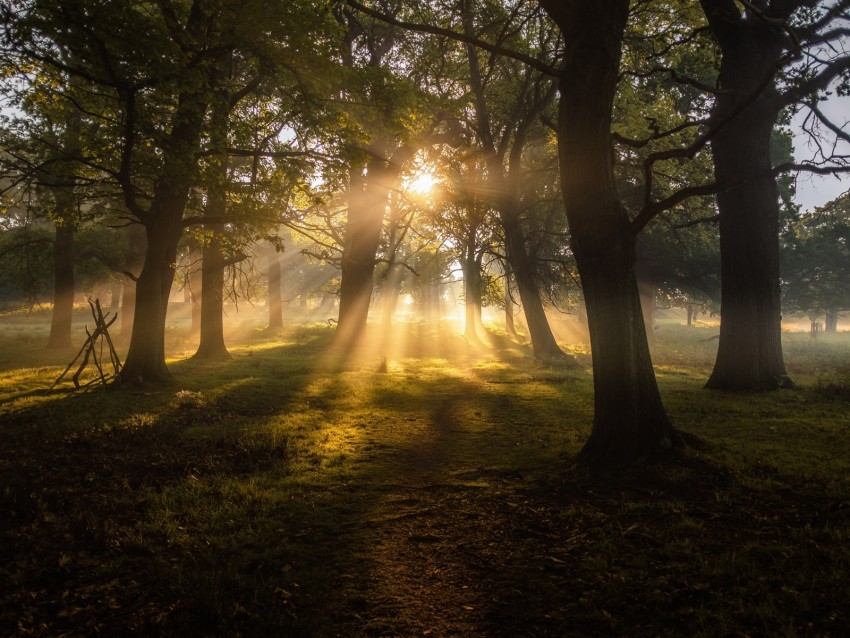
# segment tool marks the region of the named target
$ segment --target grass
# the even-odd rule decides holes
[[[659,384],[675,425],[705,440],[707,449],[682,451],[662,465],[638,466],[615,476],[589,477],[573,464],[592,421],[592,381],[588,369],[572,370],[536,366],[523,345],[494,338],[494,348],[473,349],[450,329],[435,339],[422,324],[409,324],[407,342],[346,360],[325,353],[329,330],[321,324],[272,333],[250,326],[231,339],[232,361],[206,364],[185,359],[192,342],[180,328],[170,331],[174,388],[155,392],[46,390],[74,353],[46,352],[14,325],[0,325],[0,521],[0,635],[289,636],[737,636],[842,636],[850,622],[850,423],[848,415],[850,334],[813,340],[806,335],[786,334],[785,351],[799,389],[752,395],[701,390],[717,346],[709,330],[663,325],[653,344]]]

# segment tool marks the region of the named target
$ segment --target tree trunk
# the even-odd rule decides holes
[[[128,236],[128,243],[124,266],[126,278],[123,283],[120,338],[125,342],[130,339],[133,330],[136,302],[136,291],[137,279],[141,273],[144,262],[147,241],[145,228],[139,224],[134,224],[129,227]]]
[[[838,315],[838,310],[832,309],[827,309],[825,317],[825,332],[830,333],[837,333]]]
[[[190,335],[199,335],[201,331],[201,327],[203,284],[202,270],[205,262],[204,259],[203,249],[193,236],[189,242],[189,261],[187,269],[186,288],[191,306],[191,320]]]
[[[713,117],[722,122],[738,110],[737,115],[726,123],[711,143],[717,181],[733,185],[718,194],[721,265],[721,322],[717,358],[706,388],[730,390],[764,390],[793,385],[784,365],[781,341],[781,316],[779,258],[779,195],[772,169],[770,150],[771,137],[778,111],[770,100],[772,92],[766,89],[756,98],[751,97],[772,71],[782,49],[761,37],[744,37],[723,47],[720,80],[721,92],[717,95]]]
[[[608,467],[645,457],[656,458],[680,440],[664,410],[650,358],[635,275],[635,239],[626,214],[616,194],[611,147],[611,122],[613,101],[618,78],[622,38],[629,7],[628,0],[562,3],[555,0],[540,0],[542,4],[560,27],[569,46],[560,86],[558,130],[561,181],[573,247],[585,297],[592,350],[595,413],[592,433],[580,454],[580,460],[592,467]]]
[[[54,261],[54,300],[51,318],[51,328],[47,344],[47,348],[69,348],[71,344],[73,305],[75,289],[74,268],[74,226],[70,220],[57,219],[53,253]]]
[[[51,326],[47,348],[66,348],[72,345],[71,339],[75,288],[74,267],[74,248],[75,222],[78,218],[78,202],[76,194],[76,187],[78,168],[75,163],[81,151],[81,114],[73,107],[66,117],[64,130],[60,125],[60,153],[55,163],[49,168],[42,169],[56,206],[55,237],[53,250],[54,282],[53,309],[51,317]],[[79,88],[79,81],[71,77],[69,90],[74,93]]]
[[[410,145],[398,147],[390,156],[390,142],[384,141],[371,145],[372,156],[365,165],[365,174],[358,166],[351,169],[349,184],[349,204],[341,266],[338,324],[331,344],[333,348],[349,349],[357,343],[365,330],[374,283],[374,271],[384,218],[392,188],[396,183],[404,164],[415,154],[417,147]]]
[[[689,302],[686,304],[687,320],[687,326],[692,328],[695,315],[695,304]]]
[[[218,240],[213,236],[203,246],[200,337],[199,347],[193,358],[208,360],[223,360],[231,358],[224,341],[223,313],[224,281],[224,261]],[[223,227],[218,224],[211,224],[209,229],[216,233],[223,232]]]
[[[120,382],[133,385],[166,383],[172,379],[165,362],[165,321],[169,296],[174,277],[178,243],[183,230],[182,218],[196,171],[196,155],[207,104],[199,95],[181,96],[175,114],[161,173],[155,188],[152,202],[144,221],[147,237],[144,265],[136,285],[136,305],[131,340],[125,363],[120,374]]]
[[[507,257],[511,265],[530,337],[535,358],[543,361],[565,359],[570,359],[559,347],[550,327],[540,296],[532,264],[525,245],[525,236],[515,211],[507,211],[503,208],[500,212],[505,236]]]
[[[481,301],[481,280],[480,265],[476,257],[474,239],[472,243],[467,246],[461,263],[464,285],[465,323],[464,335],[469,341],[478,342],[477,326],[480,325]]]
[[[224,224],[218,221],[204,224],[205,238],[202,249],[200,341],[198,349],[193,358],[208,360],[223,360],[231,358],[224,341],[223,312],[225,263],[219,239],[224,232]],[[209,159],[207,202],[204,211],[204,217],[220,220],[227,216],[227,196],[228,162],[226,154]],[[220,93],[215,96],[210,117],[210,143],[213,148],[227,148],[229,108],[227,96]]]
[[[282,283],[280,257],[275,249],[271,248],[268,252],[268,293],[269,329],[274,330],[283,328],[282,294],[281,289]]]
[[[392,171],[385,160],[374,158],[368,162],[365,176],[352,169],[349,185],[349,203],[341,268],[341,281],[338,323],[332,342],[333,347],[348,349],[355,345],[365,330],[373,287],[374,270],[386,206],[388,199]]]
[[[132,385],[159,384],[169,381],[171,377],[165,363],[165,321],[169,296],[174,277],[177,248],[181,227],[172,208],[170,224],[161,223],[148,226],[148,239],[144,265],[136,285],[136,302],[132,334],[126,361],[121,371],[121,381]]]
[[[504,266],[504,299],[506,333],[512,337],[517,338],[518,334],[516,328],[514,316],[515,306],[511,285],[511,271],[509,263],[505,261]]]

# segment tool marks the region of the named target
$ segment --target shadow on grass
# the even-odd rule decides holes
[[[199,550],[214,551],[207,539],[182,543],[181,516],[210,519],[221,496],[262,474],[286,474],[289,461],[287,436],[267,433],[255,426],[258,416],[287,412],[309,381],[309,365],[319,350],[313,338],[304,338],[303,345],[269,349],[222,365],[174,364],[175,388],[146,392],[114,388],[107,392],[33,391],[25,394],[43,400],[5,414],[0,429],[0,563],[0,635],[31,632],[42,635],[128,632],[157,633],[165,626],[174,635],[227,634],[239,626],[252,627],[257,617],[250,613],[233,613],[232,605],[251,606],[244,593],[268,598],[262,617],[263,629],[291,629],[291,616],[279,604],[279,595],[260,586],[263,572],[243,573],[238,560],[231,567],[221,561],[227,554],[203,560]],[[172,498],[185,499],[188,495],[197,502],[176,504],[184,511],[162,514]]]
[[[479,361],[447,337],[437,349],[423,346],[423,333],[414,333],[407,350],[399,347],[387,373],[373,373],[371,359],[328,359],[309,335],[296,345],[260,347],[223,364],[175,363],[178,387],[168,393],[67,396],[16,411],[0,431],[0,508],[12,515],[0,520],[0,633],[40,635],[261,636],[531,636],[804,634],[839,635],[847,622],[848,510],[843,502],[778,475],[735,474],[701,453],[683,453],[664,466],[639,467],[601,481],[581,475],[570,462],[589,428],[592,405],[586,373],[539,368],[512,355]]]

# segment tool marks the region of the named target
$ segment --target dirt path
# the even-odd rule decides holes
[[[542,504],[521,476],[491,469],[478,433],[464,425],[464,414],[475,414],[468,386],[447,391],[424,423],[412,419],[402,424],[404,432],[388,438],[380,429],[370,431],[379,452],[367,459],[372,468],[367,485],[350,486],[352,498],[365,491],[371,500],[348,528],[361,539],[350,558],[350,573],[341,574],[339,590],[333,591],[333,623],[316,631],[316,636],[569,636],[554,618],[566,597],[563,587],[566,577],[558,567],[567,563],[567,557],[558,558],[552,552],[569,552],[569,544],[559,543],[567,529],[557,529],[549,509],[557,508],[554,499]],[[417,444],[387,445],[387,439]],[[492,436],[517,436],[508,432]]]

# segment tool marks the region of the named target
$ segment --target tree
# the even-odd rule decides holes
[[[802,217],[791,225],[784,237],[782,255],[783,307],[789,311],[803,311],[815,317],[826,315],[826,332],[836,332],[838,311],[850,309],[850,196],[845,195]]]
[[[482,298],[485,292],[484,261],[486,255],[491,251],[495,236],[486,181],[481,179],[483,162],[476,157],[465,162],[452,162],[450,170],[453,179],[444,188],[432,220],[441,234],[453,248],[452,252],[462,270],[465,312],[464,335],[471,342],[478,343],[478,330],[482,325]]]
[[[177,250],[184,227],[191,222],[182,219],[197,179],[198,160],[207,122],[207,111],[223,77],[220,69],[234,51],[258,77],[272,60],[277,68],[300,69],[300,58],[317,50],[311,35],[327,25],[328,15],[305,0],[295,8],[229,0],[162,1],[149,6],[132,3],[103,4],[88,0],[72,3],[44,0],[3,11],[11,49],[24,60],[36,60],[89,83],[106,104],[102,124],[118,140],[87,161],[119,185],[128,215],[146,229],[145,261],[136,280],[135,313],[129,350],[120,379],[127,383],[155,383],[169,380],[164,354],[164,330],[168,296],[174,279]],[[231,94],[246,97],[256,84],[252,77],[243,86],[227,86]],[[65,62],[56,55],[56,49],[71,51],[72,62]]]
[[[722,54],[715,104],[712,116],[717,133],[711,141],[716,179],[728,187],[718,194],[720,232],[722,297],[720,342],[715,367],[706,385],[711,389],[760,390],[793,386],[784,364],[781,342],[781,310],[779,260],[779,195],[771,150],[772,132],[783,109],[805,99],[816,112],[817,95],[850,66],[850,56],[839,54],[824,64],[829,45],[844,36],[840,26],[831,31],[833,22],[850,4],[842,0],[831,5],[803,0],[776,0],[745,5],[742,10],[733,0],[701,0],[701,5]],[[805,56],[806,62],[796,69],[791,65]]]
[[[355,345],[365,329],[373,289],[376,258],[391,190],[397,187],[404,168],[420,149],[440,143],[454,143],[454,136],[444,111],[431,108],[429,95],[412,79],[428,58],[417,55],[416,43],[401,29],[390,22],[362,18],[347,8],[340,7],[337,18],[345,28],[343,59],[350,72],[344,93],[352,103],[347,116],[357,121],[357,132],[353,136],[346,192],[347,213],[340,264],[341,273],[339,319],[332,343],[333,347],[345,350]],[[400,11],[400,6],[383,1],[382,7],[387,15]],[[352,107],[358,103],[366,106],[358,110]]]
[[[570,242],[582,282],[590,327],[594,372],[595,411],[593,432],[580,457],[590,465],[609,465],[658,456],[682,439],[669,422],[661,401],[649,355],[635,275],[635,238],[655,216],[694,196],[715,193],[717,184],[692,184],[665,195],[654,188],[656,169],[663,162],[692,157],[705,143],[705,137],[686,149],[677,148],[679,133],[693,125],[683,124],[665,132],[654,131],[651,140],[666,140],[670,148],[651,154],[645,161],[642,206],[630,217],[616,190],[612,146],[612,110],[619,77],[623,36],[630,6],[627,0],[595,2],[540,0],[541,5],[560,28],[565,46],[564,61],[556,68],[523,53],[438,26],[407,23],[383,16],[393,24],[462,41],[492,52],[512,57],[558,78],[559,99],[557,128],[561,184],[570,230]],[[364,10],[360,2],[349,0],[349,4]]]
[[[490,198],[500,220],[504,234],[506,257],[515,281],[525,315],[535,357],[542,360],[566,359],[565,355],[556,342],[545,314],[533,255],[529,253],[528,239],[523,224],[523,198],[526,181],[524,154],[533,136],[542,137],[540,119],[555,97],[556,84],[549,76],[535,68],[492,54],[481,56],[477,48],[469,42],[466,47],[475,118],[471,126],[484,153]],[[497,32],[496,45],[516,44],[533,49],[530,55],[538,55],[551,48],[555,37],[553,28],[539,15],[485,15],[483,29],[477,28],[473,2],[463,2],[463,33],[471,39],[479,39],[485,31]],[[515,19],[518,26],[510,23],[511,18]],[[484,11],[494,12],[493,6]]]
[[[567,47],[559,79],[558,133],[561,182],[570,229],[572,249],[577,262],[587,309],[593,362],[595,405],[593,430],[579,457],[592,466],[629,462],[639,457],[657,457],[680,440],[664,410],[649,354],[635,274],[635,231],[616,192],[611,146],[612,111],[620,67],[622,39],[628,17],[629,1],[611,0],[596,2],[539,0],[561,30]]]
[[[193,358],[208,360],[224,360],[230,357],[224,340],[223,317],[225,262],[219,238],[224,229],[227,212],[227,200],[226,183],[228,175],[228,163],[226,153],[221,152],[209,158],[205,183],[207,187],[204,216],[210,220],[205,226],[205,234],[202,246],[200,335],[200,343]],[[211,145],[215,150],[228,148],[228,122],[230,114],[230,96],[220,88],[213,96],[210,110],[209,135]],[[222,67],[222,76],[228,71]]]
[[[53,244],[53,303],[50,332],[47,343],[47,348],[67,348],[71,346],[71,330],[75,283],[74,235],[77,228],[83,221],[81,183],[81,146],[82,118],[80,101],[83,96],[78,85],[65,83],[64,89],[48,89],[49,95],[32,93],[23,89],[29,84],[63,87],[64,77],[49,67],[34,64],[30,69],[16,68],[13,63],[10,71],[17,74],[20,82],[18,86],[4,87],[7,98],[17,111],[5,119],[2,133],[5,152],[0,162],[11,186],[25,184],[36,194],[30,209],[51,222],[55,230]]]
[[[712,170],[710,153],[705,152],[707,122],[712,98],[699,88],[711,83],[716,75],[716,65],[709,39],[703,33],[703,14],[698,6],[661,0],[634,5],[634,17],[627,26],[624,41],[624,61],[614,107],[614,135],[617,155],[616,172],[618,191],[631,216],[639,215],[648,197],[667,198],[688,185],[699,184]],[[690,197],[662,212],[643,229],[636,246],[636,273],[648,338],[652,338],[655,305],[682,305],[692,310],[696,302],[706,304],[719,295],[716,209],[713,196]],[[679,148],[669,145],[671,135],[679,139]]]

